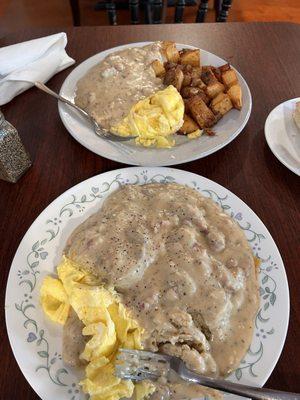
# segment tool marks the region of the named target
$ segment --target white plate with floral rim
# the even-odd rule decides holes
[[[5,306],[7,330],[12,349],[21,370],[31,386],[43,400],[82,400],[86,398],[81,392],[78,383],[81,374],[78,370],[69,368],[62,362],[62,329],[48,320],[44,315],[39,305],[39,290],[43,278],[50,273],[55,272],[55,267],[59,261],[67,239],[75,227],[100,208],[104,198],[124,184],[146,184],[152,182],[176,182],[194,188],[206,196],[211,198],[233,217],[244,231],[254,252],[262,261],[259,274],[261,303],[255,322],[255,330],[251,346],[240,366],[230,377],[231,380],[261,387],[267,380],[275,366],[284,345],[289,319],[289,290],[284,266],[279,252],[268,230],[252,210],[241,200],[227,189],[208,179],[189,172],[168,168],[151,168],[131,167],[107,172],[84,181],[68,190],[51,203],[38,217],[28,230],[21,242],[12,263],[7,284]]]
[[[237,71],[238,78],[242,88],[243,98],[243,106],[241,111],[234,109],[227,113],[213,128],[216,133],[216,136],[204,136],[195,140],[191,140],[179,135],[176,136],[177,145],[170,149],[163,149],[145,148],[135,145],[134,141],[127,142],[122,144],[116,144],[100,138],[96,136],[88,122],[78,115],[78,113],[65,104],[59,102],[58,105],[60,117],[66,128],[73,137],[86,148],[103,157],[123,163],[133,165],[158,166],[175,165],[205,157],[217,151],[225,146],[238,136],[245,126],[250,116],[252,105],[252,100],[250,91],[248,86],[241,74]],[[87,73],[89,69],[101,61],[109,54],[126,48],[133,47],[143,46],[152,42],[140,42],[136,43],[131,43],[106,50],[89,58],[76,67],[69,75],[64,82],[60,91],[60,95],[74,102],[76,90],[77,82],[81,77]],[[225,60],[207,51],[201,49],[201,64],[219,66],[226,64]],[[195,47],[181,44],[177,44],[177,49],[188,48],[194,49]]]

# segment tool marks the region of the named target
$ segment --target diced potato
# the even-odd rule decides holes
[[[180,68],[176,67],[175,69],[171,69],[166,72],[164,79],[164,84],[167,85],[172,85],[180,92],[182,85],[184,77],[182,70]]]
[[[204,89],[206,86],[204,82],[202,81],[201,77],[201,73],[202,69],[197,67],[193,67],[192,70],[191,75],[192,79],[191,86],[199,87],[202,89]]]
[[[193,77],[201,77],[202,69],[202,67],[192,67],[192,70],[191,70]]]
[[[196,87],[203,88],[207,87],[206,86],[203,82],[200,77],[196,77],[192,78],[191,82],[191,86]]]
[[[158,60],[154,60],[151,64],[151,65],[154,70],[155,74],[157,77],[161,77],[165,75],[166,71],[164,66],[162,62]]]
[[[223,84],[219,82],[214,82],[216,83],[211,84],[206,87],[206,92],[209,97],[212,98],[216,97],[217,95],[225,90],[225,88]]]
[[[203,131],[204,130],[197,129],[197,130],[188,134],[187,135],[189,139],[194,139],[198,138],[202,135]]]
[[[236,73],[233,69],[231,69],[222,73],[221,75],[223,83],[225,84],[227,88],[229,88],[234,85],[237,84],[238,84],[238,79]]]
[[[220,69],[212,66],[211,69],[214,74],[219,81],[221,81],[221,73]]]
[[[166,70],[173,69],[171,68],[176,68],[177,64],[172,62],[166,61],[168,62],[164,62],[164,66]]]
[[[191,84],[192,78],[191,73],[189,72],[182,72],[184,73],[184,77],[182,85],[183,87],[188,86]]]
[[[190,115],[184,114],[184,122],[182,126],[179,130],[178,132],[181,134],[185,134],[183,135],[189,134],[199,129],[199,128],[198,124],[189,116]]]
[[[189,113],[189,108],[188,103],[189,99],[183,99],[184,105],[185,113]]]
[[[223,115],[224,115],[233,108],[233,105],[229,96],[229,95],[224,93],[220,93],[219,95],[212,100],[211,104],[211,108],[215,114],[219,113]]]
[[[174,42],[170,42],[166,41],[162,43],[162,49],[167,61],[175,63],[179,62],[180,57],[179,52],[176,47],[176,45]]]
[[[214,125],[216,121],[215,115],[213,113],[207,106],[200,96],[195,96],[191,98],[190,98],[188,102],[188,108],[194,120],[197,122],[201,129],[205,128],[206,127],[210,127]]]
[[[183,87],[181,91],[181,94],[183,98],[189,98],[199,94],[201,91],[201,89],[196,87],[186,86],[187,87]]]
[[[212,85],[210,84],[218,83],[218,80],[214,74],[211,68],[204,70],[204,68],[202,68],[202,72],[201,77],[202,81],[207,85]]]
[[[236,85],[231,86],[228,91],[227,93],[229,96],[233,104],[234,108],[241,110],[242,106],[242,90],[240,85],[238,84],[234,84]]]
[[[185,72],[192,72],[194,68],[190,65],[188,64],[183,64],[185,65],[182,65],[184,73]]]
[[[204,91],[198,87],[194,87],[188,86],[187,87],[183,87],[181,91],[181,96],[182,94],[183,99],[188,99],[194,96],[200,96],[205,103],[206,104],[210,103],[210,99]]]
[[[224,64],[225,65],[219,67],[219,72],[220,70],[221,74],[231,69],[230,65],[231,64],[228,63]]]
[[[189,49],[184,49],[184,50],[180,52],[180,63],[184,65],[190,65],[194,67],[200,67],[200,50],[198,49],[193,50]]]

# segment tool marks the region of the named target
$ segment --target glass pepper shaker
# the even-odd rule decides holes
[[[5,120],[3,113],[0,110],[0,179],[10,182],[15,183],[25,172],[32,164],[29,156],[27,152],[24,147],[20,137],[15,127]]]

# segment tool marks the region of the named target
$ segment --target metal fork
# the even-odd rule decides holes
[[[229,393],[243,396],[254,399],[263,400],[300,400],[300,394],[280,391],[262,388],[258,388],[239,384],[224,380],[212,378],[198,374],[188,369],[182,360],[177,357],[163,354],[137,350],[120,349],[117,358],[116,375],[122,379],[129,379],[134,381],[151,380],[156,380],[163,376],[168,378],[170,371],[173,370],[184,380],[191,383],[196,383]]]

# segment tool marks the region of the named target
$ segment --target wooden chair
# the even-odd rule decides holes
[[[163,22],[163,13],[164,9],[163,0],[144,0],[140,2],[139,0],[128,0],[128,6],[130,13],[130,24],[137,24],[141,23],[152,24],[159,24]],[[232,0],[216,0],[214,1],[216,12],[216,22],[226,22],[229,10],[231,6]],[[113,0],[106,0],[105,3],[102,3],[105,7],[110,25],[117,25],[117,9],[118,3]],[[174,23],[182,23],[183,21],[184,13],[186,5],[186,0],[176,0],[175,6],[174,19]],[[205,21],[208,8],[208,0],[200,0],[196,15],[195,22],[200,23]],[[80,15],[79,0],[70,0],[74,26],[80,26]],[[143,22],[140,16],[140,10],[142,7],[144,11],[144,15]]]

